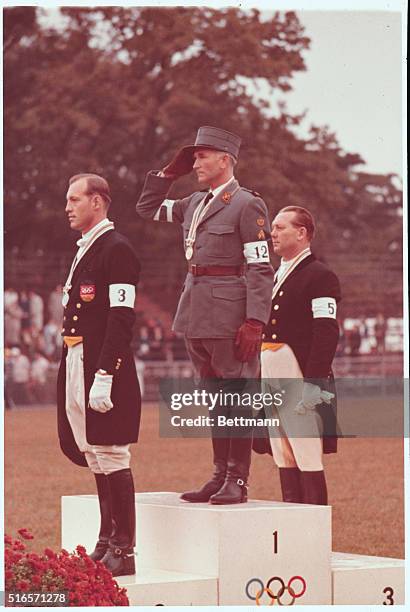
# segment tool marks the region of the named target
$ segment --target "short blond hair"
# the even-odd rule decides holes
[[[90,173],[82,173],[72,176],[69,180],[69,185],[71,185],[75,182],[81,179],[86,179],[87,186],[87,190],[86,195],[90,196],[95,194],[100,195],[104,202],[107,208],[111,205],[111,197],[110,188],[108,182],[101,176],[96,174]]]

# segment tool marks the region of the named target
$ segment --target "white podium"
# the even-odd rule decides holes
[[[256,501],[230,506],[220,506],[208,504],[193,504],[181,502],[177,493],[148,493],[137,495],[137,533],[138,563],[142,573],[147,569],[164,570],[170,569],[181,572],[190,572],[219,578],[219,605],[256,605],[256,597],[262,589],[266,589],[268,581],[275,576],[282,580],[286,588],[292,576],[301,576],[306,583],[306,592],[295,601],[305,604],[331,604],[331,511],[331,507],[301,505],[278,502]],[[270,584],[270,592],[277,595],[283,587],[279,579]],[[269,593],[263,592],[258,600],[263,605],[271,600]],[[302,581],[298,580],[291,584],[297,594],[303,587]],[[292,598],[286,590],[280,598],[284,605]]]
[[[403,605],[405,601],[404,595],[405,573],[405,560],[347,553],[332,553],[333,604],[344,605]]]
[[[120,585],[126,587],[131,605],[274,605],[377,604],[404,604],[404,560],[399,560],[331,552],[331,507],[251,500],[247,503],[230,506],[216,506],[209,504],[192,504],[180,501],[178,493],[136,493],[137,576],[117,578]],[[89,551],[93,549],[98,536],[99,524],[98,500],[96,494],[62,497],[62,547],[72,551],[80,543]]]

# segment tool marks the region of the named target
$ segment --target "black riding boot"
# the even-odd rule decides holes
[[[136,518],[135,517],[135,500],[133,479],[131,470],[128,468],[111,473],[107,476],[111,495],[112,511],[112,516],[114,523],[114,531],[109,540],[109,547],[102,561],[106,567],[111,572],[113,576],[130,575],[135,574],[135,560],[134,555]]]
[[[227,469],[227,458],[229,447],[230,439],[214,437],[212,440],[214,457],[214,472],[212,478],[207,482],[198,490],[184,492],[180,497],[181,500],[193,503],[204,503],[208,502],[211,496],[218,492],[224,483]]]
[[[251,455],[252,437],[245,438],[232,438],[230,445],[230,453],[225,481],[223,485],[218,492],[210,497],[211,504],[233,504],[247,502],[247,482],[249,474]]]
[[[279,472],[282,494],[282,498],[284,502],[303,503],[303,495],[301,482],[300,471],[296,466],[291,468],[279,468]]]
[[[103,558],[108,548],[110,538],[113,528],[111,508],[111,501],[110,490],[108,482],[108,477],[104,474],[100,474],[94,473],[97,488],[100,512],[100,527],[99,536],[94,551],[89,555],[91,559],[95,561],[100,560]]]
[[[300,474],[302,486],[303,498],[303,503],[308,504],[327,505],[328,501],[327,493],[327,489],[324,471],[301,471]]]

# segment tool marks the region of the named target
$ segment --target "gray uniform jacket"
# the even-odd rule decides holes
[[[240,276],[194,276],[188,272],[173,324],[173,329],[189,338],[233,338],[241,324],[247,319],[256,319],[266,324],[270,315],[272,286],[274,274],[269,255],[270,230],[266,205],[258,194],[241,187],[234,179],[212,202],[209,209],[198,226],[193,255],[190,263],[202,266],[244,266],[244,274]],[[168,222],[178,222],[182,225],[184,242],[187,236],[195,209],[205,197],[207,192],[196,192],[185,198],[174,200],[165,199],[173,180],[149,172],[136,208],[141,217]]]

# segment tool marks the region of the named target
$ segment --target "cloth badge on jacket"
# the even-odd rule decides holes
[[[81,284],[80,287],[80,296],[81,300],[85,302],[89,302],[93,300],[95,298],[96,292],[96,286],[93,284]]]

